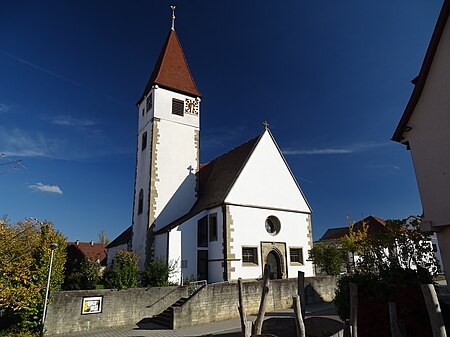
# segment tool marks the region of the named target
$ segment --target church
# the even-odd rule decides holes
[[[158,258],[175,267],[171,280],[178,284],[183,279],[207,280],[208,283],[261,278],[265,264],[269,264],[271,278],[295,278],[300,270],[307,276],[314,276],[312,261],[308,261],[308,252],[312,247],[311,209],[289,166],[266,123],[260,134],[208,163],[200,164],[200,140],[201,94],[195,82],[173,24],[144,91],[137,103],[138,111],[138,134],[133,211],[130,249],[139,256],[139,265],[142,270],[147,262]]]

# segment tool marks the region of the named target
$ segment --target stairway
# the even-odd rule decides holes
[[[158,324],[167,327],[171,329],[173,328],[173,308],[182,306],[189,298],[183,297],[182,297],[168,308],[158,315],[151,318],[150,322]]]

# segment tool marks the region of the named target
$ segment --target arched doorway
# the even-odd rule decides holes
[[[270,279],[281,279],[282,277],[281,266],[280,261],[280,257],[275,250],[273,250],[268,253],[267,258],[267,263],[269,267],[270,273]]]

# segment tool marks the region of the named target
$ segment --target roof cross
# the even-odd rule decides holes
[[[175,11],[176,7],[177,6],[173,5],[171,6],[170,6],[172,10],[172,25],[171,30],[175,30],[174,26],[175,24]]]
[[[266,121],[265,121],[261,124],[263,124],[265,130],[268,130],[269,126],[269,123]]]

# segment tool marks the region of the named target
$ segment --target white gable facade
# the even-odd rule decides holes
[[[304,196],[269,130],[265,130],[259,138],[221,204],[213,208],[202,210],[168,231],[155,235],[155,255],[172,262],[179,261],[179,267],[173,277],[173,281],[190,278],[206,280],[211,283],[237,280],[238,278],[249,279],[261,278],[265,263],[270,265],[272,278],[295,278],[300,270],[307,276],[314,276],[312,261],[308,261],[308,252],[312,247],[311,210]]]

